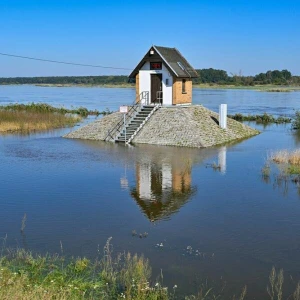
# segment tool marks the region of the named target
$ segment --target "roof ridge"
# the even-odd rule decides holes
[[[154,45],[152,46],[157,47],[169,49],[177,49],[174,47],[168,47],[162,46]]]

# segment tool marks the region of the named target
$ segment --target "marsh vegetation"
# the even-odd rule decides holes
[[[89,115],[93,115],[106,114],[111,113],[107,110],[102,112],[95,110],[91,111],[86,108],[82,107],[70,109],[67,109],[63,107],[57,108],[45,103],[31,103],[29,104],[13,104],[5,106],[0,106],[0,133],[11,132],[18,132],[25,133],[33,131],[39,131],[65,127],[73,126]]]
[[[282,124],[291,123],[292,121],[292,119],[288,117],[281,116],[277,117],[277,118],[272,115],[265,113],[261,115],[244,115],[240,113],[237,113],[233,115],[228,115],[228,117],[237,121],[243,122],[244,121],[252,121],[257,123],[258,124],[269,124],[273,123],[278,124]]]
[[[267,183],[269,183],[272,176],[274,177],[274,184],[279,187],[283,186],[286,194],[288,190],[289,182],[296,184],[298,188],[298,192],[300,193],[300,150],[298,149],[292,151],[286,150],[281,150],[270,153],[268,158],[266,162],[261,171],[263,180]]]

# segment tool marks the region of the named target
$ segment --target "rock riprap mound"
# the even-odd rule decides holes
[[[258,134],[258,131],[240,122],[227,118],[227,129],[221,129],[218,124],[218,114],[205,108],[200,105],[194,105],[183,107],[163,107],[156,111],[131,142],[136,143],[163,145],[194,147],[208,147],[250,137]],[[72,138],[96,140],[104,140],[109,130],[115,126],[121,118],[121,113],[113,113],[64,136],[67,138]]]

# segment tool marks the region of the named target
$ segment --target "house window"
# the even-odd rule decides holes
[[[182,93],[185,94],[186,92],[186,79],[182,79]]]
[[[150,70],[161,70],[162,68],[162,62],[150,62]]]

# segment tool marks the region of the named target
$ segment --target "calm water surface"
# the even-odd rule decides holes
[[[261,176],[261,169],[270,151],[280,149],[294,149],[300,146],[300,136],[292,132],[289,125],[257,127],[263,132],[258,136],[235,144],[207,149],[189,149],[143,145],[126,147],[109,143],[62,139],[62,135],[71,129],[66,129],[27,136],[14,136],[8,135],[0,137],[0,159],[1,163],[0,184],[0,237],[7,237],[6,244],[40,252],[61,253],[61,242],[66,255],[95,257],[109,237],[113,237],[114,252],[127,251],[142,253],[151,260],[154,278],[163,270],[165,283],[171,287],[176,283],[182,293],[192,293],[203,278],[207,278],[212,285],[221,286],[226,282],[226,292],[231,295],[247,283],[250,299],[263,299],[266,295],[266,285],[269,272],[273,265],[285,269],[287,287],[291,287],[300,277],[300,202],[299,189],[295,184],[281,185],[272,177],[266,183]],[[29,86],[1,86],[0,91],[0,103],[43,101],[54,105],[79,106],[102,110],[106,108],[116,110],[120,104],[131,102],[134,96],[134,90],[127,89],[75,88],[45,88]],[[300,109],[300,93],[267,93],[241,90],[205,90],[195,89],[194,94],[194,103],[200,103],[216,111],[220,103],[228,103],[230,112],[257,113],[266,112],[278,115],[293,115],[295,109]],[[28,215],[24,235],[19,232],[24,212]],[[133,229],[138,233],[148,232],[148,238],[140,238],[131,234]],[[210,167],[214,162],[221,164],[221,170],[217,171]]]

